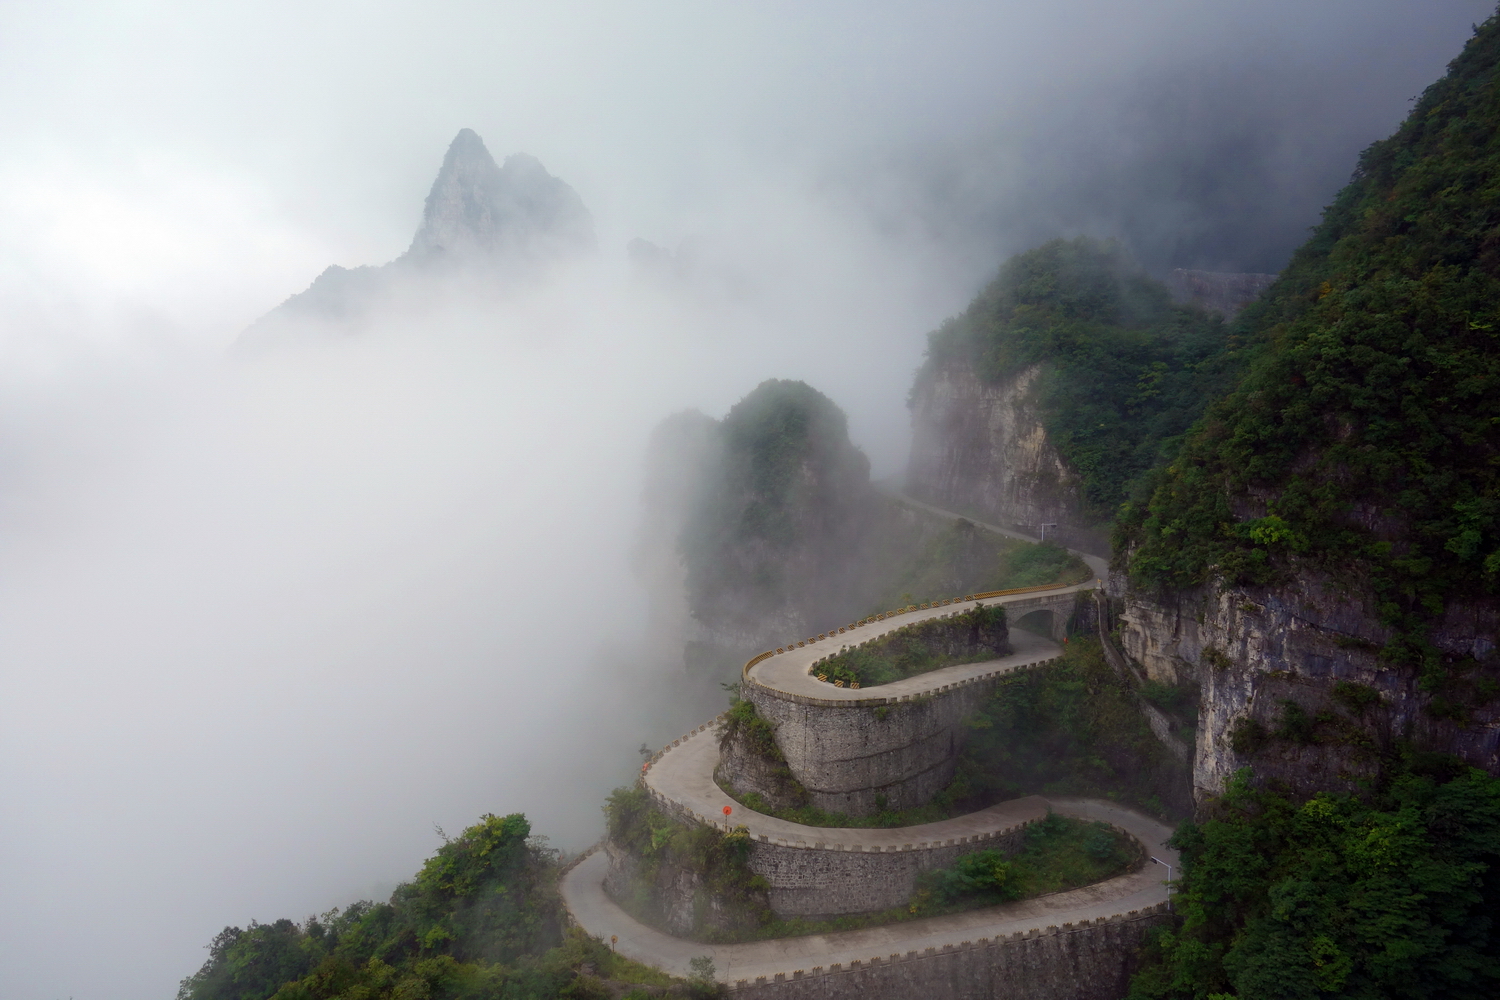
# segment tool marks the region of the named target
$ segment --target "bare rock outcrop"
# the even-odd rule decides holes
[[[1083,514],[1077,479],[1048,439],[1031,393],[1042,368],[1036,364],[994,384],[981,380],[971,365],[954,361],[920,377],[911,394],[913,440],[906,482],[907,493],[935,504],[1036,535],[1048,524],[1045,534],[1093,551],[1107,551],[1107,544]]]
[[[1260,296],[1277,278],[1276,274],[1257,273],[1217,272],[1177,268],[1170,272],[1164,282],[1176,302],[1195,304],[1219,313],[1227,318],[1231,317]]]
[[[1119,622],[1122,645],[1154,681],[1172,684],[1194,681],[1202,689],[1194,762],[1194,790],[1199,799],[1221,792],[1237,769],[1252,764],[1257,777],[1303,796],[1330,789],[1352,790],[1379,772],[1381,757],[1403,744],[1416,750],[1444,752],[1492,773],[1500,773],[1500,705],[1483,697],[1465,698],[1464,684],[1479,691],[1496,680],[1477,666],[1452,689],[1440,693],[1423,684],[1419,669],[1382,662],[1379,653],[1391,634],[1379,621],[1368,593],[1307,568],[1292,583],[1277,588],[1207,587],[1166,596],[1125,593]],[[1500,623],[1500,607],[1488,601],[1449,606],[1431,633],[1433,643],[1447,655],[1485,657]]]

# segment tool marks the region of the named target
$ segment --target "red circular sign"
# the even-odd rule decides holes
[[[727,816],[731,814],[732,810],[731,806],[727,805],[723,807],[723,813]]]

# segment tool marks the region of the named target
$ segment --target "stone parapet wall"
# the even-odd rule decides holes
[[[971,1000],[975,998],[1012,998],[1028,1000],[1115,1000],[1126,993],[1137,955],[1149,929],[1171,920],[1165,904],[1108,918],[934,948],[870,960],[731,982],[728,987],[736,1000],[904,1000],[913,996],[929,1000]]]

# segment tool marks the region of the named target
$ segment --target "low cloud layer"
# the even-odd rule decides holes
[[[842,405],[878,476],[899,470],[907,447],[905,396],[928,330],[962,306],[1004,255],[1055,235],[1120,235],[1151,268],[1276,269],[1352,168],[1358,149],[1389,132],[1489,8],[1486,4],[1119,4],[1083,3],[873,9],[861,4],[709,11],[689,5],[547,6],[545,14],[469,6],[13,6],[0,16],[0,311],[0,839],[0,996],[142,998],[170,995],[223,925],[303,915],[387,891],[435,847],[434,822],[453,832],[485,811],[527,811],[539,831],[576,850],[597,836],[601,795],[639,766],[633,749],[699,723],[718,692],[684,688],[629,568],[647,434],[661,416],[693,405],[717,417],[764,377],[803,378]],[[249,360],[224,353],[238,332],[328,266],[387,262],[407,247],[444,148],[461,126],[475,128],[498,156],[525,149],[577,190],[596,220],[600,252],[503,301],[441,302],[385,317],[359,339],[321,340]],[[672,252],[670,267],[633,272],[624,245],[640,236]]]

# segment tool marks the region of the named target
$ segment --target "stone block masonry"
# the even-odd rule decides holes
[[[914,892],[919,874],[952,865],[960,856],[980,850],[998,850],[1011,855],[1023,846],[1026,822],[985,837],[966,838],[941,844],[920,843],[900,848],[868,847],[858,844],[815,843],[812,848],[757,842],[749,860],[749,869],[768,880],[771,909],[780,917],[813,919],[886,910],[908,903]],[[1037,799],[1041,815],[1045,817],[1046,805]]]
[[[730,983],[730,994],[738,1000],[903,1000],[920,996],[923,1000],[977,1000],[981,998],[1012,998],[1028,1000],[1115,1000],[1126,993],[1136,956],[1150,928],[1170,920],[1164,905],[1119,916],[946,946],[822,967]]]
[[[806,789],[812,804],[825,811],[859,816],[872,815],[881,809],[900,810],[925,804],[953,779],[961,747],[963,718],[975,712],[993,694],[1000,672],[990,676],[890,705],[841,705],[834,707],[804,704],[757,684],[745,684],[744,695],[776,732],[776,739],[791,771]],[[735,782],[739,775],[727,774]]]
[[[1084,585],[997,592],[893,612],[758,656],[745,666],[741,692],[775,731],[775,740],[793,777],[808,791],[810,803],[827,812],[866,817],[884,809],[900,810],[925,804],[953,778],[964,732],[961,719],[975,711],[993,692],[1001,675],[1053,661],[1062,650],[1056,644],[1021,630],[1008,633],[1012,652],[989,661],[955,665],[864,690],[838,688],[815,680],[816,665],[846,648],[878,641],[908,626],[950,618],[984,604],[1002,604],[1011,619],[1036,611],[1052,611],[1054,621],[1066,622]],[[737,787],[754,788],[751,777],[726,771],[724,776]]]

